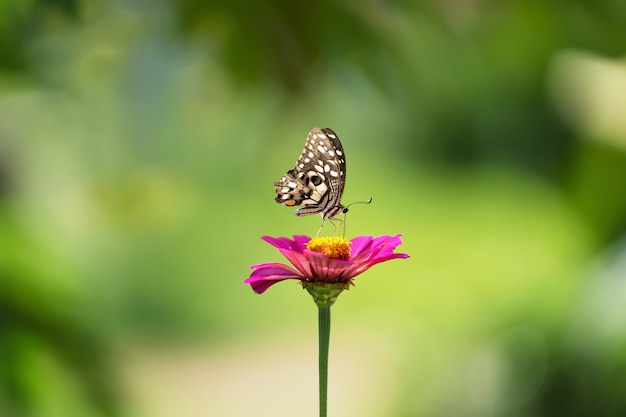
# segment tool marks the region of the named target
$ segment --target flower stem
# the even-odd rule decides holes
[[[318,307],[319,340],[319,385],[320,417],[327,417],[327,402],[328,380],[328,364],[329,350],[330,328],[331,319],[330,312],[330,305],[327,305]]]

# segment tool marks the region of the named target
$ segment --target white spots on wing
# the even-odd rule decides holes
[[[313,152],[309,152],[308,155],[309,158],[313,158],[314,157],[314,153]]]
[[[341,150],[337,149],[336,152],[338,156],[342,156],[343,154]]]
[[[290,194],[283,194],[281,198],[284,200],[286,200],[290,199]]]
[[[283,193],[286,193],[290,191],[290,188],[285,186],[281,188],[281,192]]]
[[[327,172],[331,171],[330,170],[330,167],[327,163],[324,167],[324,171]]]
[[[331,176],[336,177],[338,177],[338,173],[335,171],[334,170],[330,170],[330,172],[329,172]]]
[[[295,182],[291,181],[290,180],[287,184],[288,187],[292,188],[292,189],[296,187],[298,185]]]
[[[310,162],[310,158],[306,157],[305,156],[304,161],[305,163],[309,163]]]
[[[328,152],[331,157],[334,157],[335,156],[335,152],[333,150],[329,150],[329,152]]]
[[[336,138],[336,135],[332,134],[333,133],[328,133],[328,136],[334,139]]]
[[[327,152],[326,148],[320,145],[318,145],[317,148],[319,152],[323,154],[327,153]]]
[[[314,165],[314,167],[318,172],[323,173],[324,171],[323,167],[319,165]]]
[[[302,163],[301,162],[298,166],[299,169],[303,169],[304,168],[304,164]]]

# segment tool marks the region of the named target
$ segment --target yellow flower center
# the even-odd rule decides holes
[[[315,237],[310,240],[307,245],[307,249],[313,251],[321,253],[330,258],[345,260],[348,260],[350,256],[350,242],[342,237]]]

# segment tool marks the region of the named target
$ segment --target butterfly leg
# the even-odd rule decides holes
[[[340,226],[342,232],[342,236],[345,237],[345,220],[337,217],[332,217],[328,219],[330,220],[330,221],[333,225],[333,236],[337,236],[337,224],[339,224],[339,228]]]
[[[323,228],[325,221],[326,218],[322,216],[322,221],[320,227],[317,232],[316,237],[319,237],[319,235],[321,232]]]

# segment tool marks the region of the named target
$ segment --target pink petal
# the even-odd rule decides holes
[[[280,281],[276,280],[277,281],[264,280],[266,281],[259,281],[251,283],[250,282],[251,287],[256,294],[261,294],[265,292],[268,288]]]
[[[261,294],[272,285],[278,282],[288,279],[302,279],[303,277],[296,271],[286,265],[278,263],[267,263],[252,266],[254,270],[248,279],[244,280],[244,284],[250,284],[252,288],[256,293]]]
[[[346,272],[351,268],[352,262],[343,260],[330,258],[320,253],[311,251],[306,251],[312,271],[312,276],[324,282],[330,282],[334,283],[339,282],[346,282]]]
[[[351,240],[351,258],[359,255],[363,252],[368,250],[369,245],[373,239],[373,236],[359,236]]]
[[[360,251],[352,254],[351,260],[355,262],[362,262],[369,259],[373,259],[388,256],[386,255],[392,254],[395,248],[402,243],[399,235],[391,236],[387,235],[383,235],[372,239],[366,246],[364,242],[359,242],[360,246]]]
[[[358,262],[353,265],[349,272],[350,276],[353,277],[359,275],[375,265],[389,260],[396,259],[408,258],[410,256],[407,254],[399,253],[397,254],[391,254],[384,257],[372,259],[364,262]]]
[[[302,251],[306,249],[306,245],[311,239],[312,238],[306,235],[293,235],[294,241],[300,251]]]
[[[291,239],[284,237],[277,237],[263,236],[261,239],[265,241],[275,247],[279,249],[292,249],[293,242]]]
[[[295,235],[293,240],[286,237],[280,237],[276,238],[268,236],[263,236],[261,239],[269,243],[275,247],[279,249],[284,249],[291,250],[297,252],[302,252],[305,248],[306,243],[312,239],[305,235]]]
[[[258,275],[262,273],[259,271],[270,271],[275,269],[299,275],[299,272],[295,270],[290,266],[283,263],[273,262],[268,262],[270,263],[265,263],[253,265],[249,268],[254,270],[252,274]]]
[[[309,260],[308,259],[307,250],[303,253],[282,249],[278,250],[291,262],[293,266],[305,276],[309,277],[312,276],[312,272]]]

